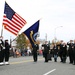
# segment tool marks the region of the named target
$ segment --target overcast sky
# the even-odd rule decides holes
[[[6,0],[6,1],[13,10],[21,16],[27,21],[27,23],[21,30],[19,34],[26,30],[28,28],[38,20],[40,19],[40,25],[39,27],[40,37],[38,38],[45,39],[46,33],[47,35],[47,40],[51,40],[50,41],[56,36],[56,38],[60,40],[69,41],[71,39],[75,39],[75,0]],[[0,0],[0,30],[2,26],[3,15],[4,9],[4,4],[5,0]],[[13,40],[15,37],[17,36],[15,36],[11,33],[4,29],[3,35],[4,39],[7,39],[8,38],[9,40],[10,36]]]

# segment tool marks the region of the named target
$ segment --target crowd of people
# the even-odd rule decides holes
[[[44,62],[48,62],[50,60],[51,62],[53,56],[55,62],[57,62],[57,58],[60,57],[60,62],[65,63],[66,63],[66,60],[68,56],[69,58],[69,64],[71,64],[75,65],[75,40],[73,41],[74,40],[70,40],[70,41],[66,43],[62,40],[61,39],[60,43],[56,44],[58,43],[54,43],[52,48],[50,48],[51,46],[49,45],[52,45],[47,42],[49,41],[45,41],[44,45],[43,43],[42,46],[42,50],[43,56],[45,60]],[[37,53],[39,49],[39,48],[38,44],[35,44],[32,50],[33,56],[34,63],[35,62],[37,62]]]
[[[45,41],[44,45],[43,43],[41,47],[42,47],[42,52],[40,53],[42,53],[46,63],[47,62],[50,60],[52,60],[52,56],[53,57],[55,62],[57,62],[58,55],[60,58],[60,62],[65,63],[66,63],[66,60],[68,56],[69,58],[69,63],[75,65],[75,40],[73,41],[74,40],[70,40],[70,41],[66,43],[62,40],[61,39],[60,43],[56,44],[58,43],[54,43],[52,48],[51,49],[51,44],[48,43],[48,41]],[[0,37],[0,65],[5,65],[3,64],[8,65],[9,65],[9,58],[10,52],[9,54],[11,46],[8,42],[8,40],[3,41],[3,39],[4,38]],[[21,54],[19,54],[18,50],[15,49],[14,53],[14,57],[17,57],[17,55],[24,56],[26,56],[23,54],[27,53],[29,56],[30,54],[34,56],[33,57],[34,62],[37,62],[38,58],[39,46],[37,43],[33,45],[35,46],[32,47],[32,49],[31,51],[29,47],[28,50],[23,51],[25,50],[21,50]]]
[[[48,62],[50,57],[50,61],[52,56],[50,55],[53,55],[55,63],[56,61],[57,63],[57,57],[59,56],[61,61],[59,62],[66,63],[67,55],[69,58],[69,63],[75,65],[75,40],[73,41],[74,40],[70,40],[70,42],[65,43],[62,39],[59,44],[56,44],[56,43],[52,46],[54,47],[50,49],[50,46],[47,41],[42,45],[43,49],[43,57],[45,58],[45,62]]]

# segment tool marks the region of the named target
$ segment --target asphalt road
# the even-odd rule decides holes
[[[6,65],[0,66],[0,75],[75,75],[75,65],[69,64],[69,61],[67,57],[67,62],[66,63],[62,63],[61,64],[60,59],[59,57],[57,62],[54,62],[53,58],[52,61],[50,61],[47,63],[44,62],[44,58],[42,56],[38,56],[38,61],[37,62],[33,62],[33,60],[32,56],[26,56],[24,57],[14,58],[10,57],[10,62],[9,60],[10,64],[11,65]]]

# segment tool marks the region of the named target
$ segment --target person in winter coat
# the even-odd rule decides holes
[[[7,65],[9,65],[9,51],[11,47],[11,46],[8,42],[8,40],[5,40],[5,55],[4,53],[5,63]]]
[[[75,41],[74,39],[73,50],[73,65],[75,65]]]
[[[48,57],[47,57],[49,53],[50,47],[47,41],[46,40],[44,45],[43,43],[44,51],[43,49],[44,54],[45,62],[48,62]]]
[[[5,47],[4,46],[3,37],[0,36],[0,66],[4,65],[3,59],[4,57],[4,51]]]
[[[57,62],[58,52],[58,47],[55,43],[53,49],[54,61]]]
[[[69,40],[71,41],[66,44],[69,46],[68,52],[70,63],[71,64],[73,64],[73,40]]]
[[[62,53],[63,63],[66,63],[67,53],[67,44],[65,43],[63,43]]]

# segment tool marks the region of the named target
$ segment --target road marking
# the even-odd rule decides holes
[[[42,75],[47,75],[51,73],[57,69],[54,69],[50,71]]]
[[[9,64],[18,64],[26,62],[31,62],[33,60],[27,60],[29,61],[24,61],[12,62]]]
[[[24,61],[12,62],[9,64],[18,64],[28,62],[32,62],[34,60],[28,60]],[[44,60],[42,59],[37,59],[40,60]]]

